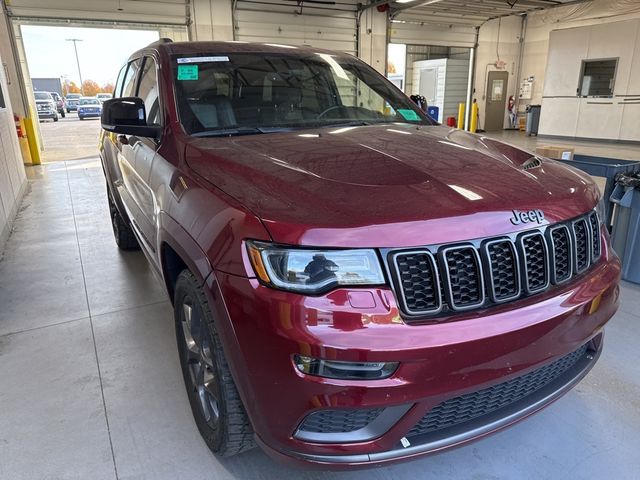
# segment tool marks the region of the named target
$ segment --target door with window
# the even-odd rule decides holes
[[[151,169],[158,145],[154,139],[129,135],[120,139],[121,149],[118,159],[126,193],[121,196],[127,209],[134,228],[143,241],[143,247],[150,252],[155,252],[155,241],[158,209],[154,194],[149,184]],[[142,99],[145,105],[145,109],[148,125],[161,125],[156,62],[152,56],[146,56],[136,65],[139,72],[137,80],[125,81],[122,91],[122,97],[129,97],[136,96]]]
[[[503,130],[506,113],[506,99],[509,73],[505,71],[493,71],[488,74],[486,98],[486,110],[484,130],[488,132]]]

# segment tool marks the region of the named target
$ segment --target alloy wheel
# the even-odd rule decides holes
[[[194,307],[192,300],[188,296],[183,301],[180,324],[184,344],[183,353],[189,373],[190,387],[197,396],[200,410],[207,424],[213,429],[217,429],[220,421],[219,399],[220,395],[216,374],[216,370],[211,349],[211,341],[208,329],[198,309]]]

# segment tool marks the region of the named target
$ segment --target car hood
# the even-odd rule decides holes
[[[52,100],[36,100],[36,104],[41,105],[48,105],[53,104],[56,102]]]
[[[236,199],[261,218],[274,241],[302,245],[394,247],[445,243],[509,233],[533,226],[511,223],[512,210],[541,209],[545,215],[544,223],[552,223],[577,216],[594,207],[598,198],[598,189],[586,174],[548,159],[539,159],[528,153],[490,138],[440,126],[426,127],[395,125],[330,128],[258,135],[229,137],[190,138],[186,148],[186,162],[198,175]]]

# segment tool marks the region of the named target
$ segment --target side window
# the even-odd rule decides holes
[[[123,89],[121,95],[123,97],[129,97],[136,96],[136,83],[142,60],[140,59],[136,59],[130,63],[125,76],[123,84]]]
[[[156,63],[152,57],[145,57],[144,65],[140,80],[137,96],[141,98],[144,102],[147,115],[147,124],[152,125],[160,125],[159,102],[159,98],[156,67]]]
[[[114,98],[117,98],[121,96],[122,87],[124,80],[125,72],[127,65],[126,63],[120,70],[117,79],[114,90],[113,95]]]

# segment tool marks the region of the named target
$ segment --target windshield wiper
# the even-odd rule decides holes
[[[236,128],[228,128],[216,130],[208,130],[194,133],[192,136],[197,137],[212,137],[235,136],[248,135],[261,134],[292,131],[292,128],[272,127],[240,127]]]

